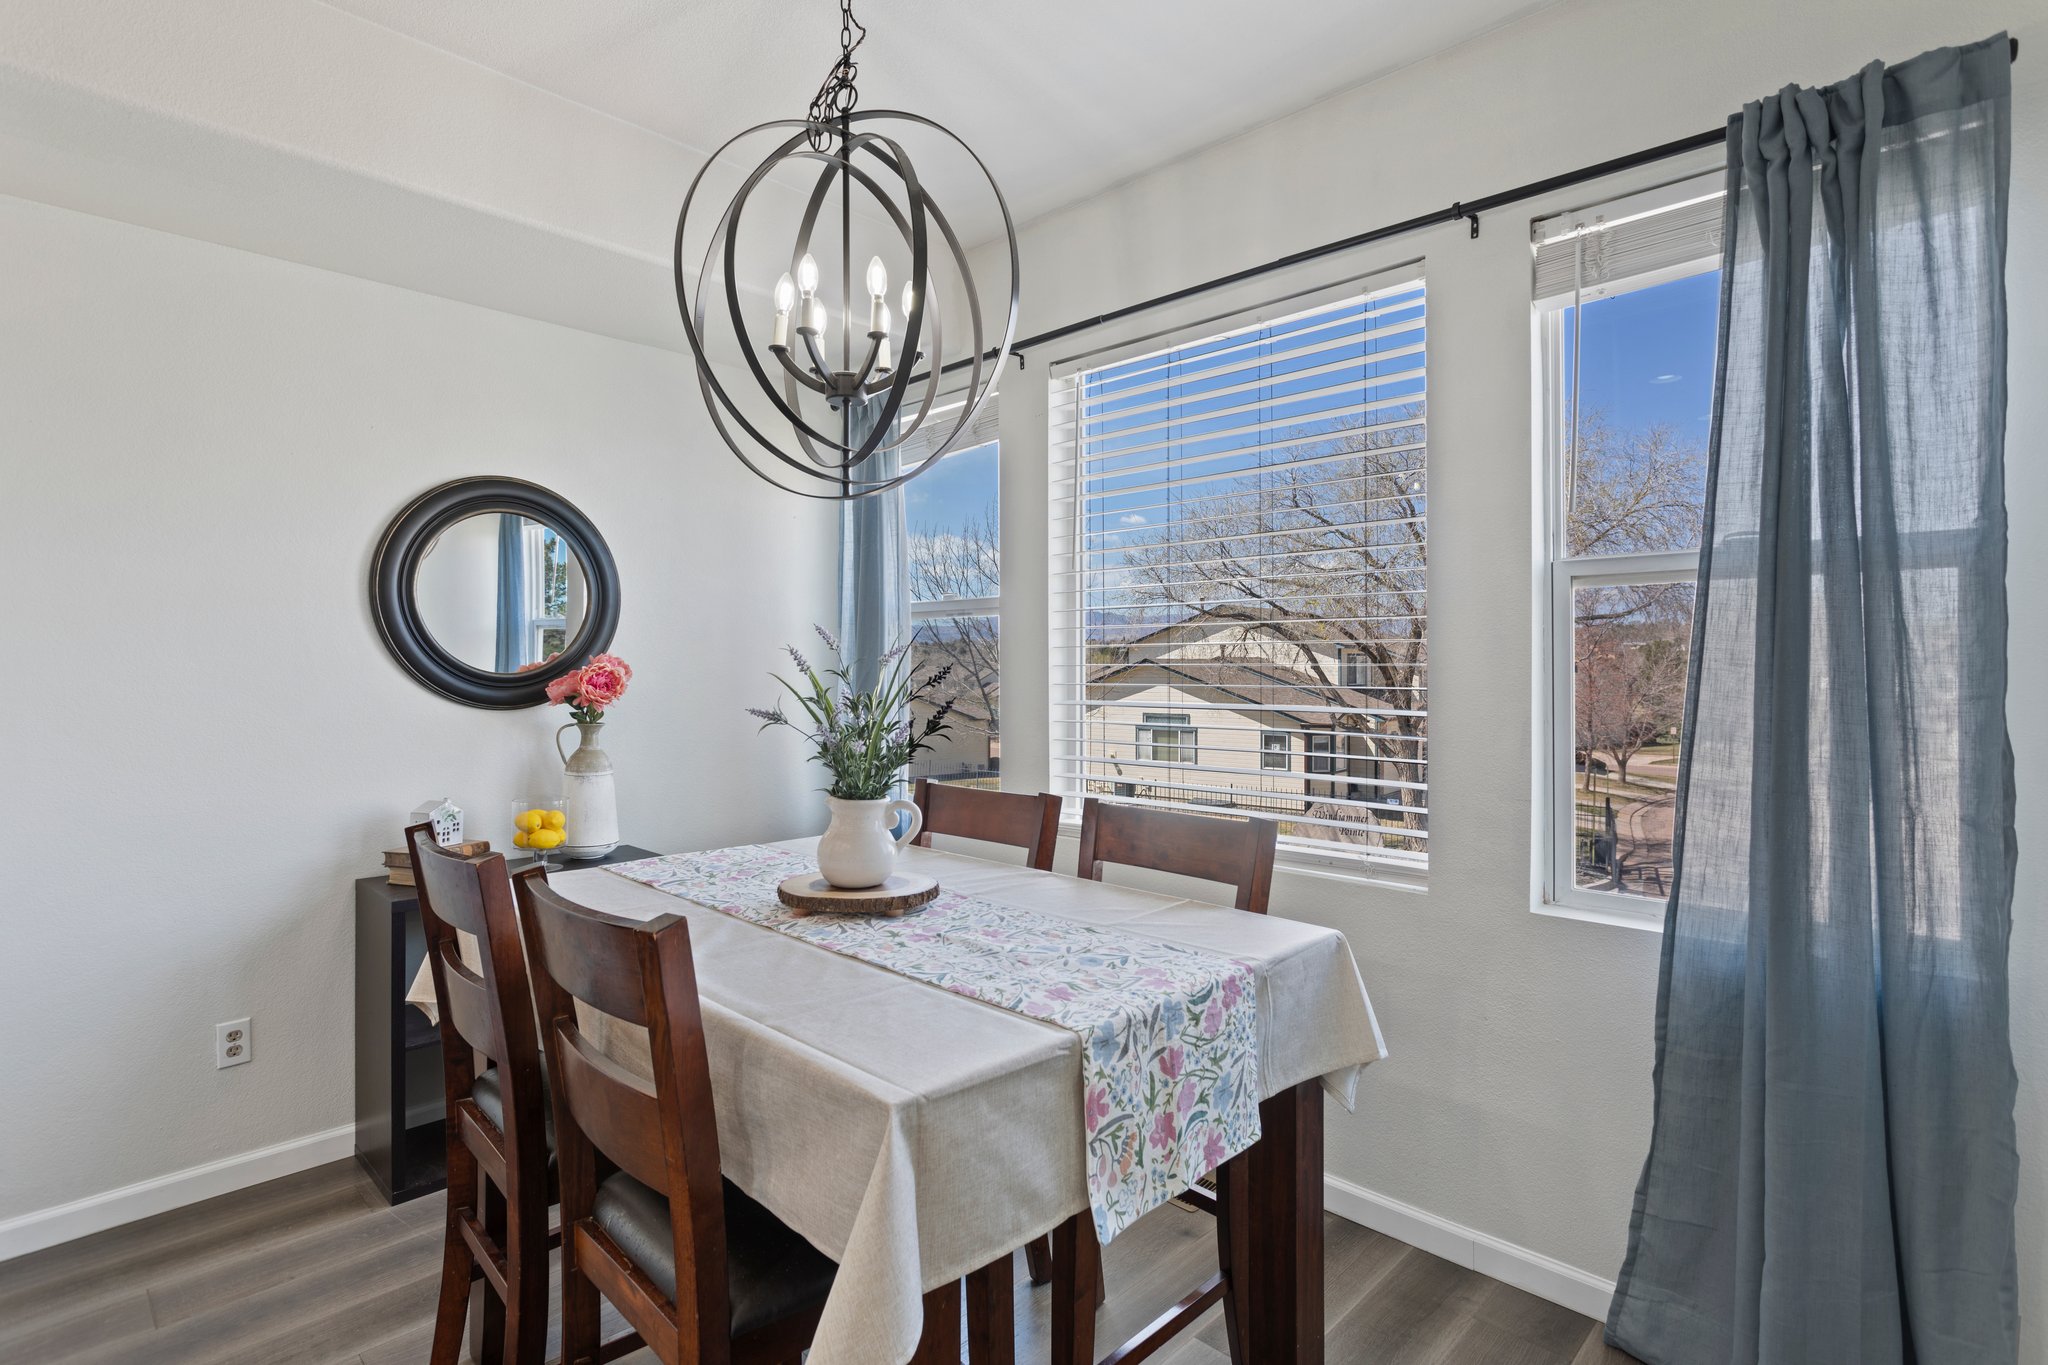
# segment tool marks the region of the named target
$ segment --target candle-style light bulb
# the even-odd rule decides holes
[[[815,259],[808,251],[799,261],[796,273],[796,284],[802,295],[807,298],[815,294],[819,279],[819,268]]]
[[[887,311],[884,301],[888,285],[886,269],[880,257],[872,257],[866,269],[866,283],[870,297],[870,314],[867,331],[871,337],[885,334],[888,330]]]
[[[903,312],[906,320],[910,317],[913,311],[914,296],[914,288],[912,282],[906,281],[903,288],[901,299]]]
[[[776,283],[773,294],[775,310],[770,347],[778,349],[787,348],[790,312],[796,301],[797,291],[791,276],[785,272]]]

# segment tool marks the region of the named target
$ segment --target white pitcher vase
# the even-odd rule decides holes
[[[600,745],[603,721],[567,723],[556,732],[555,741],[564,766],[563,798],[566,840],[558,852],[567,859],[593,859],[611,852],[620,842],[613,763]],[[572,728],[579,732],[579,747],[572,753],[563,752],[562,735]]]
[[[916,837],[921,828],[921,810],[909,800],[851,800],[826,797],[832,818],[816,849],[820,874],[835,888],[858,889],[881,885],[893,873],[898,847]],[[898,837],[893,832],[900,814],[910,816],[906,831]]]

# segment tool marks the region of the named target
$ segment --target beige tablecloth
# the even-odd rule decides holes
[[[809,1359],[813,1365],[867,1365],[908,1360],[920,1336],[923,1293],[972,1272],[1086,1209],[1078,1035],[906,978],[594,868],[555,874],[554,889],[592,909],[644,920],[679,912],[689,918],[714,1088],[724,1173],[841,1266]],[[1347,941],[1327,928],[946,853],[905,849],[904,864],[961,893],[1226,954],[1252,964],[1258,985],[1262,1083],[1267,1097],[1314,1077],[1349,1108],[1359,1068],[1386,1053]],[[606,1044],[624,1060],[645,1066],[645,1041],[614,1036]],[[432,1012],[432,987],[423,968],[407,998]],[[815,838],[778,845],[808,854]]]

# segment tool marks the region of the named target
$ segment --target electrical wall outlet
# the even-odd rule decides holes
[[[252,1060],[252,1037],[250,1020],[246,1018],[216,1025],[216,1069],[241,1065]]]

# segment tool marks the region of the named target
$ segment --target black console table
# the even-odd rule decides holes
[[[416,889],[392,885],[381,875],[355,881],[356,998],[356,1158],[385,1197],[394,1204],[441,1190],[445,1183],[445,1148],[440,1036],[437,1027],[404,998],[424,958],[425,947]],[[656,856],[649,850],[623,844],[604,858],[566,863],[569,870]],[[522,856],[512,870],[530,863]]]

